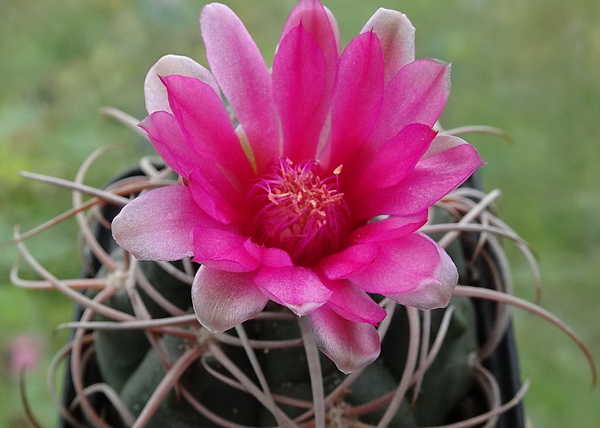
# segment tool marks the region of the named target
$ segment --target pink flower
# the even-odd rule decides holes
[[[31,371],[35,369],[38,364],[43,345],[42,341],[34,336],[25,334],[17,337],[12,342],[10,348],[10,359],[9,368],[12,373],[17,375],[23,371]]]
[[[174,260],[189,257],[201,264],[192,287],[193,304],[200,323],[212,332],[224,331],[261,313],[269,299],[287,307],[297,315],[310,317],[319,347],[346,373],[375,361],[381,348],[375,327],[387,314],[367,293],[382,294],[403,305],[426,309],[446,306],[458,279],[456,268],[444,250],[417,230],[427,221],[428,208],[463,182],[482,162],[475,149],[459,138],[438,134],[432,129],[446,102],[449,91],[449,64],[430,59],[414,60],[414,29],[404,14],[380,8],[341,54],[335,18],[318,0],[301,0],[287,18],[270,73],[253,41],[238,17],[228,7],[213,2],[202,10],[200,22],[211,72],[186,57],[165,56],[150,70],[145,86],[148,117],[140,124],[165,162],[181,176],[181,184],[149,191],[129,203],[112,223],[116,242],[139,259]],[[236,118],[232,121],[220,95],[224,94]]]

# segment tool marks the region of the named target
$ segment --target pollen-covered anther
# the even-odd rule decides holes
[[[339,189],[339,167],[328,177],[316,161],[308,160],[295,165],[288,158],[275,160],[267,170],[267,173],[253,183],[249,191],[249,200],[254,213],[253,222],[253,237],[255,241],[268,247],[276,247],[287,251],[296,265],[309,265],[323,257],[338,250],[349,228],[349,211],[344,199],[344,195]]]

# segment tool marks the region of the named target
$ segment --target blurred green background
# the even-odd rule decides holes
[[[339,20],[344,44],[356,33],[379,6],[397,9],[407,14],[417,29],[417,57],[435,57],[452,63],[452,94],[441,122],[447,128],[473,124],[491,125],[505,130],[516,142],[511,145],[494,136],[480,135],[469,137],[488,163],[482,169],[487,189],[500,188],[504,195],[499,204],[503,218],[529,242],[536,252],[543,273],[544,291],[542,304],[572,326],[600,362],[600,318],[598,314],[600,266],[600,157],[600,1],[590,0],[324,0]],[[120,125],[99,116],[98,108],[111,105],[140,118],[145,116],[142,86],[146,72],[159,57],[168,53],[184,54],[206,63],[196,20],[203,1],[167,0],[0,0],[0,240],[10,239],[14,223],[29,229],[70,207],[69,192],[21,179],[14,171],[25,170],[72,179],[79,164],[96,148],[117,142],[125,148],[109,154],[93,167],[87,182],[98,187],[119,170],[134,164],[141,153],[152,153],[141,139]],[[581,352],[559,331],[537,317],[517,311],[515,321],[522,362],[522,376],[534,381],[526,400],[526,413],[536,428],[600,427],[600,391],[590,391],[590,373]],[[17,289],[9,284],[8,273],[17,253],[13,246],[0,246],[0,427],[25,427],[15,378],[8,366],[11,344],[19,335],[30,335],[39,340],[42,352],[40,365],[28,375],[28,395],[36,415],[45,427],[55,426],[56,414],[44,387],[45,370],[53,354],[67,341],[68,332],[55,332],[52,327],[71,318],[71,302],[56,293]],[[281,26],[295,0],[224,0],[240,15],[270,62]],[[80,266],[75,243],[76,228],[73,220],[29,241],[36,257],[56,275],[63,278],[79,276]],[[519,297],[534,299],[531,275],[521,257],[510,248]]]

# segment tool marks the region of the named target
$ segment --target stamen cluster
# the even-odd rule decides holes
[[[273,161],[265,174],[251,185],[249,199],[254,214],[253,219],[254,240],[266,246],[280,248],[288,252],[296,265],[309,265],[325,256],[338,250],[348,230],[350,221],[349,211],[344,199],[344,195],[339,189],[339,170],[327,177],[316,160],[306,160],[295,165],[289,158],[280,158]]]

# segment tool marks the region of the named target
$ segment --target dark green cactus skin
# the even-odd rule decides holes
[[[471,388],[472,380],[472,369],[469,364],[472,359],[472,354],[477,350],[477,341],[475,312],[471,299],[455,297],[450,302],[455,308],[447,335],[440,352],[425,375],[417,404],[414,409],[414,414],[419,426],[431,426],[443,423],[448,415],[459,403]],[[432,312],[432,331],[437,332],[443,311],[437,310]]]
[[[260,408],[259,403],[250,395],[232,388],[213,377],[197,362],[192,365],[181,378],[182,385],[190,392],[205,406],[219,415],[238,423],[245,424],[253,423],[256,419]],[[164,376],[165,371],[155,351],[152,348],[121,390],[121,397],[135,415],[139,415],[147,401]],[[211,422],[203,417],[190,406],[183,398],[177,396],[176,392],[172,390],[159,409],[154,415],[148,427],[153,428],[175,427],[180,428],[214,426]],[[169,336],[165,336],[164,342],[173,361],[184,353],[187,349],[187,344],[184,340]],[[242,360],[242,355],[229,355],[233,360]],[[212,368],[221,371],[218,364],[211,364]]]
[[[134,415],[138,415],[166,373],[162,363],[143,330],[99,330],[94,333],[97,360],[104,380],[117,392]],[[199,361],[191,366],[181,378],[183,386],[187,389],[202,403],[216,414],[237,423],[255,425],[261,406],[252,396],[226,385],[209,374]],[[147,427],[154,428],[174,427],[179,428],[206,427],[215,425],[203,417],[181,398],[172,391]],[[158,292],[182,310],[187,310],[191,307],[190,286],[174,278],[153,262],[140,262],[140,266]],[[184,340],[165,334],[163,340],[173,363],[187,350],[188,345]],[[105,303],[109,307],[133,314],[133,310],[126,290],[120,290],[115,296]],[[254,380],[250,366],[243,350],[238,348],[226,347],[227,355]],[[150,314],[155,318],[167,317],[168,313],[147,296],[138,285],[138,290]],[[207,358],[213,369],[226,374],[219,364]],[[95,320],[100,321],[106,319],[98,315]],[[106,275],[102,270],[99,275]]]
[[[412,389],[407,395],[403,404],[390,423],[390,427],[413,427],[438,425],[451,422],[451,414],[472,386],[472,370],[469,364],[470,356],[477,348],[476,320],[472,301],[465,298],[453,298],[450,304],[455,308],[447,335],[436,359],[425,375],[416,404],[411,405]],[[143,331],[128,331],[100,330],[95,332],[95,346],[98,363],[105,382],[117,391],[132,413],[138,416],[166,371]],[[404,308],[398,305],[382,345],[381,358],[365,369],[342,398],[348,405],[358,405],[376,399],[397,387],[404,369],[408,348],[408,319]],[[181,378],[182,385],[192,393],[196,399],[213,412],[235,423],[253,426],[276,426],[276,420],[254,397],[229,386],[216,379],[197,360]],[[273,393],[311,401],[311,388],[304,348],[300,346],[281,350],[256,351],[262,369]],[[185,428],[216,426],[189,405],[185,399],[172,390],[148,426],[152,428],[167,427]],[[190,286],[177,280],[153,262],[141,262],[141,267],[156,290],[181,309],[191,312]],[[275,340],[299,338],[300,332],[296,321],[267,321],[251,320],[244,325],[250,339]],[[345,377],[327,357],[321,357],[325,394],[331,392]],[[243,349],[225,345],[223,349],[231,360],[256,382],[255,377]],[[190,346],[184,340],[166,335],[162,338],[173,362]],[[456,242],[447,250],[458,267],[463,282],[468,271],[460,240]],[[134,314],[127,293],[123,289],[106,304],[110,307]],[[165,317],[169,315],[137,287],[151,315],[156,318]],[[431,345],[436,337],[445,309],[431,311]],[[377,424],[385,410],[386,406],[358,418],[363,422]],[[302,414],[305,410],[281,404],[282,409],[292,418]],[[227,371],[208,355],[204,359],[215,369],[227,375]],[[270,304],[269,309],[276,310],[277,305]],[[123,425],[116,421],[111,421],[114,426]],[[449,220],[437,218],[437,222]]]
[[[142,330],[99,330],[95,332],[96,338],[96,356],[105,381],[119,392],[132,373],[141,362],[151,347],[150,343]],[[155,263],[143,261],[139,265],[160,294],[184,311],[191,305],[190,286],[169,275]],[[134,315],[129,297],[125,291],[121,291],[105,303],[110,307]],[[155,318],[160,318],[168,316],[167,312],[159,306],[142,290],[138,287],[139,292],[144,303],[150,314]],[[96,316],[95,321],[108,321],[103,316]],[[118,255],[123,252],[119,250],[112,255],[118,260]],[[99,272],[99,276],[105,276],[107,272],[103,269]]]
[[[348,394],[345,398],[348,403],[352,405],[357,405],[374,400],[392,391],[398,386],[398,382],[388,367],[385,366],[382,360],[379,360],[365,368],[366,369],[352,386],[352,392]],[[415,419],[406,400],[405,399],[400,408],[396,413],[390,422],[389,426],[410,428],[417,427]],[[369,423],[375,425],[379,422],[383,415],[386,408],[385,406],[381,408],[365,415],[360,418],[362,422]]]

